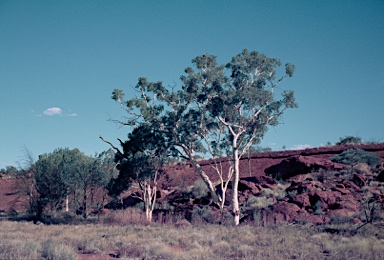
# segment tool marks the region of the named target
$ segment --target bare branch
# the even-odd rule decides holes
[[[106,140],[101,136],[98,137],[104,142],[108,144],[121,155],[123,154],[121,151],[110,142]],[[121,142],[121,141],[119,138],[118,140]]]

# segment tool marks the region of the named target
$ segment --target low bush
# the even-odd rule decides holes
[[[204,182],[203,180],[199,180],[195,181],[192,189],[191,192],[193,196],[193,197],[197,198],[198,197],[206,197],[208,194],[209,190],[207,186]]]

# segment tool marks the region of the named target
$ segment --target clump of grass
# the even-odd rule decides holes
[[[7,239],[1,238],[0,241],[0,259],[34,259],[39,258],[38,248],[38,244],[32,241],[24,241],[20,239]]]
[[[48,240],[43,243],[42,252],[42,257],[49,260],[72,260],[76,259],[77,255],[77,254],[74,249],[60,242],[55,241],[50,238]]]

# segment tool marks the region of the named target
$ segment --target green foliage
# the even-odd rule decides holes
[[[166,159],[165,157],[166,143],[163,136],[157,131],[143,124],[135,128],[128,136],[129,139],[124,143],[120,141],[123,151],[117,150],[115,157],[115,161],[118,165],[119,174],[116,178],[112,178],[108,186],[109,194],[112,195],[117,196],[122,192],[128,189],[133,183],[137,183],[141,186],[143,181],[156,181],[157,175],[160,173],[162,165]]]
[[[266,188],[261,190],[261,196],[269,197],[273,197],[279,200],[285,198],[286,194],[287,185],[285,185],[278,183],[274,189],[273,190],[271,189]]]
[[[180,78],[182,82],[181,88],[166,89],[161,82],[150,82],[145,78],[139,78],[138,82],[135,87],[142,96],[125,101],[123,90],[114,89],[111,97],[121,105],[129,114],[126,121],[118,123],[135,127],[144,125],[161,136],[161,141],[169,154],[174,157],[179,157],[189,160],[204,181],[217,203],[219,197],[209,177],[200,166],[196,154],[206,158],[211,157],[215,158],[228,155],[233,163],[234,182],[238,182],[240,171],[238,166],[241,156],[245,155],[251,146],[259,143],[270,126],[276,126],[285,110],[297,107],[293,90],[281,90],[280,84],[285,78],[293,76],[295,67],[287,62],[284,75],[278,77],[282,63],[277,59],[268,57],[255,51],[250,52],[245,49],[225,64],[217,64],[216,57],[207,53],[192,60],[193,67],[188,67]],[[234,213],[239,212],[238,205],[238,199],[232,198],[234,205],[233,209]]]
[[[192,60],[195,68],[185,68],[185,75],[181,76],[182,85],[181,90],[169,89],[163,86],[161,82],[148,82],[146,78],[139,78],[136,88],[142,93],[141,97],[124,101],[124,91],[115,89],[112,94],[112,98],[125,108],[129,115],[127,121],[119,123],[133,126],[144,124],[157,131],[163,135],[173,156],[180,156],[189,160],[194,160],[196,153],[203,153],[210,152],[217,156],[230,151],[231,143],[233,136],[234,125],[242,125],[237,128],[240,140],[239,145],[246,150],[253,144],[257,144],[267,130],[267,125],[277,125],[279,116],[287,109],[297,107],[294,96],[293,91],[278,91],[274,89],[286,77],[292,77],[294,70],[294,66],[286,63],[286,74],[276,80],[277,70],[282,64],[278,59],[270,58],[255,51],[244,50],[225,65],[217,65],[216,56],[205,54]],[[281,99],[276,99],[277,92],[281,92]]]
[[[56,209],[60,206],[68,191],[68,187],[63,177],[64,165],[63,160],[67,153],[70,153],[70,150],[66,148],[67,149],[57,149],[53,152],[49,154],[44,154],[40,155],[38,160],[35,165],[35,169],[34,176],[35,178],[37,191],[39,195],[39,201],[37,202],[40,208],[37,213],[39,217],[43,209],[48,203],[52,209]]]
[[[335,144],[338,145],[345,145],[358,144],[362,144],[362,139],[359,137],[349,136],[347,136],[339,139],[341,140]]]
[[[257,197],[253,196],[250,196],[247,201],[245,205],[247,207],[249,207],[259,209],[263,209],[268,207],[271,205],[275,204],[276,201],[271,197],[261,196]]]
[[[0,171],[0,172],[4,172],[4,174],[9,175],[16,175],[18,172],[17,168],[13,166],[6,166],[6,170],[2,169],[2,171]]]
[[[194,198],[195,197],[206,197],[208,194],[209,190],[207,186],[203,180],[199,180],[195,181],[191,192]]]
[[[364,163],[370,166],[374,166],[380,163],[380,158],[377,154],[368,152],[360,149],[350,149],[344,151],[340,154],[331,158],[330,160],[334,162],[346,164],[353,166],[359,163]]]
[[[33,210],[39,219],[44,209],[48,204],[51,210],[56,210],[61,207],[66,196],[73,194],[81,195],[84,218],[86,218],[87,196],[92,187],[104,187],[109,182],[111,169],[107,169],[108,164],[107,159],[106,152],[101,154],[96,158],[90,157],[85,155],[77,149],[60,148],[55,150],[51,153],[40,155],[38,160],[33,167],[34,171],[35,186],[38,197],[34,203]],[[79,198],[73,198],[74,202]]]

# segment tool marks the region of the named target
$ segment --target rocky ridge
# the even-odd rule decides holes
[[[239,187],[239,198],[241,205],[241,222],[251,222],[260,224],[281,222],[303,222],[319,224],[341,221],[364,222],[366,217],[362,212],[365,206],[376,205],[383,208],[384,202],[384,173],[383,169],[384,155],[384,144],[373,145],[345,146],[326,147],[300,150],[258,153],[242,158],[240,165],[241,173]],[[199,179],[198,175],[189,163],[178,163],[165,167],[164,173],[158,183],[157,201],[160,206],[154,213],[155,220],[166,214],[177,214],[191,221],[197,217],[204,221],[221,223],[230,219],[230,215],[221,213],[218,207],[212,200],[209,194],[201,196],[195,195],[191,192]],[[346,165],[333,162],[329,159],[345,150],[357,148],[362,149],[380,155],[382,163],[376,168],[372,169],[364,164],[359,164],[352,169]],[[22,205],[20,195],[14,192],[14,187],[19,182],[15,179],[0,179],[0,212],[21,211]],[[113,209],[124,208],[137,205],[140,201],[137,197],[139,191],[132,190],[125,193],[121,203],[107,204],[106,208]],[[213,168],[214,160],[200,161],[203,168],[217,185],[216,189],[220,192],[221,188],[218,176]],[[218,162],[221,166],[224,172],[228,171],[229,164],[228,158],[221,158]],[[231,183],[229,183],[226,195],[225,207],[230,207]]]

